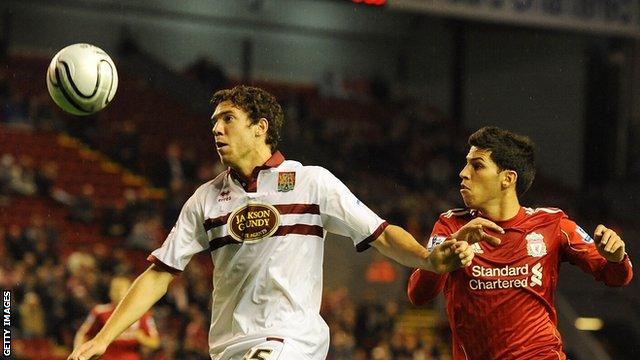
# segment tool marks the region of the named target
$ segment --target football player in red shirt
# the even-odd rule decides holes
[[[530,186],[535,175],[534,146],[530,139],[495,127],[484,127],[469,137],[470,150],[466,158],[466,164],[459,175],[461,179],[460,193],[467,208],[448,211],[440,216],[432,231],[428,245],[429,250],[448,239],[455,238],[457,230],[463,225],[488,219],[503,227],[504,234],[495,233],[489,228],[486,232],[503,240],[498,247],[485,242],[472,244],[475,254],[470,266],[444,274],[437,274],[424,270],[416,270],[411,276],[408,286],[408,294],[412,303],[420,305],[432,300],[439,292],[444,290],[450,327],[452,332],[453,359],[515,359],[522,360],[566,359],[557,325],[557,316],[554,304],[554,293],[558,280],[559,264],[567,260],[611,287],[627,285],[633,276],[631,263],[625,252],[625,243],[615,231],[599,224],[592,238],[560,209],[550,208],[529,208],[521,206],[519,198]]]
[[[157,349],[160,344],[159,336],[153,319],[149,313],[145,313],[140,319],[135,322],[114,341],[110,345],[101,357],[104,360],[137,360],[141,359],[141,351],[140,346],[144,346],[152,349]],[[112,303],[96,305],[91,312],[76,334],[74,342],[75,347],[96,335],[103,326],[114,311],[117,305],[127,292],[132,282],[126,277],[118,276],[111,279],[109,295]]]

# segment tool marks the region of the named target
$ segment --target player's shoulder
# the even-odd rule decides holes
[[[523,207],[526,214],[528,218],[532,219],[551,220],[558,220],[568,218],[566,214],[562,209],[553,207],[539,207],[535,208],[527,207]]]
[[[455,209],[450,209],[444,212],[439,215],[439,220],[445,222],[450,222],[460,220],[469,220],[475,216],[474,211],[468,208],[453,208]]]
[[[338,179],[332,172],[325,168],[321,166],[315,165],[300,165],[297,169],[297,171],[302,173],[305,178],[309,181],[314,181],[322,183],[329,181],[334,181]]]

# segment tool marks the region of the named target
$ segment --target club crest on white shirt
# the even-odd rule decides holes
[[[543,235],[533,232],[526,235],[525,239],[527,242],[527,251],[529,256],[536,257],[541,257],[547,254],[546,244],[545,244]]]
[[[229,233],[233,238],[241,242],[249,243],[256,242],[272,235],[278,228],[280,221],[280,215],[277,209],[271,205],[261,204],[249,204],[234,211],[229,217],[227,221]]]
[[[278,175],[277,191],[280,192],[287,192],[293,190],[295,186],[296,178],[296,173],[294,172],[279,172]]]

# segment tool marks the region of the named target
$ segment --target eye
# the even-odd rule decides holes
[[[226,115],[223,117],[223,121],[225,121],[225,123],[228,123],[234,119],[235,118],[231,115]]]
[[[474,170],[478,170],[484,168],[484,167],[485,166],[480,163],[472,163],[472,166]]]

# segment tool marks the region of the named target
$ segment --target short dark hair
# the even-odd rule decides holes
[[[266,118],[269,124],[267,133],[266,144],[270,147],[272,151],[276,150],[284,120],[284,116],[282,108],[273,95],[266,91],[260,88],[242,85],[238,85],[230,89],[226,89],[215,92],[210,102],[214,109],[222,102],[229,101],[247,113],[253,124],[257,123],[260,118]]]
[[[478,130],[469,137],[468,144],[475,147],[490,151],[490,157],[496,164],[500,170],[514,170],[517,174],[516,191],[519,196],[523,195],[530,187],[534,179],[536,171],[535,166],[535,145],[529,137],[521,135],[493,126],[488,126]]]

